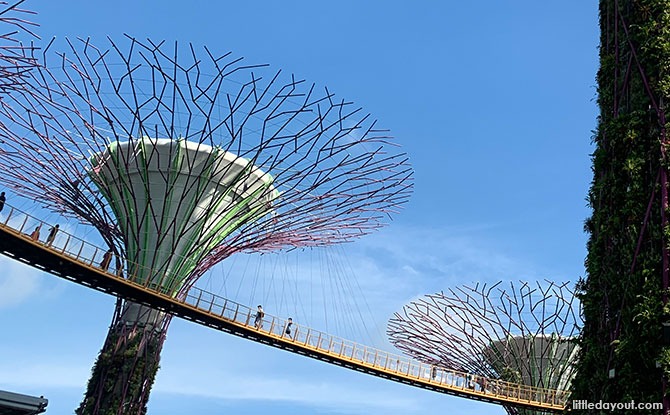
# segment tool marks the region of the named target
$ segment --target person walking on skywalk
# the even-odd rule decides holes
[[[50,228],[45,244],[49,246],[54,242],[56,235],[59,229],[59,225],[57,224]]]
[[[254,325],[257,329],[261,329],[263,325],[263,322],[264,312],[261,305],[258,305],[256,314],[255,315]]]

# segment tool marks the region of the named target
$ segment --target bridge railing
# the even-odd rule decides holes
[[[49,239],[50,230],[55,226],[33,216],[17,208],[10,206],[4,205],[10,209],[3,221],[4,225],[9,228],[38,244],[46,245],[53,249],[78,261],[99,268],[103,261],[107,250],[73,235],[60,228],[56,231],[53,240]],[[113,258],[106,270],[111,273],[122,274],[123,261],[115,261]]]
[[[293,322],[290,328],[290,333],[285,332],[289,323],[287,319],[266,314],[259,323],[255,321],[256,310],[206,291],[194,286],[188,293],[183,302],[201,310],[258,331],[265,335],[283,339],[287,342],[296,344],[361,365],[384,372],[396,374],[406,378],[420,380],[427,383],[488,395],[509,397],[515,400],[540,402],[556,406],[564,406],[567,402],[569,391],[552,390],[487,378],[469,373],[422,363],[397,354],[370,347],[305,326]]]
[[[261,318],[256,318],[257,310],[196,287],[191,287],[187,293],[178,295],[162,286],[163,281],[137,281],[132,275],[123,277],[123,263],[133,270],[139,269],[139,265],[128,265],[128,261],[111,261],[101,268],[107,250],[59,229],[52,242],[47,239],[48,231],[52,226],[16,208],[9,206],[9,211],[2,225],[25,238],[94,268],[113,278],[129,281],[161,296],[169,297],[174,301],[196,308],[201,312],[209,314],[247,328],[258,331],[259,335],[267,336],[365,367],[400,377],[454,390],[459,390],[472,394],[487,395],[519,401],[564,407],[569,397],[569,391],[542,388],[483,377],[474,374],[427,364],[396,354],[370,347],[293,322],[289,327],[288,319],[266,314]],[[38,237],[31,233],[37,228],[40,232]]]

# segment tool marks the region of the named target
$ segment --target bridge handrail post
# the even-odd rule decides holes
[[[223,306],[221,308],[221,317],[223,317],[226,311],[226,309],[228,306],[228,300],[229,299],[225,298],[223,300]],[[200,291],[202,291],[201,289]]]
[[[134,282],[137,280],[137,264],[133,262],[128,262],[128,269],[126,273],[126,276],[127,280]]]
[[[71,237],[71,235],[69,234],[67,234],[67,237],[65,242],[60,252],[63,254],[66,254],[66,249],[70,241]],[[68,255],[70,254],[68,253],[67,253]]]
[[[319,331],[319,335],[317,339],[317,349],[322,349],[321,346],[322,337],[322,333],[320,332]]]
[[[554,401],[555,391],[553,390],[546,390],[544,395],[543,396],[543,402],[550,403],[552,403],[552,405]]]
[[[196,301],[196,304],[194,306],[195,308],[199,308],[199,303],[201,299],[203,291],[201,289],[198,296],[198,297]]]
[[[209,307],[207,311],[209,313],[213,312],[212,311],[212,310],[214,303],[214,298],[215,297],[211,296]],[[239,309],[239,306],[238,307]]]
[[[235,314],[233,314],[233,321],[237,321],[237,313],[240,309],[240,305],[238,303],[235,307]]]
[[[98,252],[98,248],[96,246],[95,249],[93,256],[90,258],[89,265],[94,266],[95,258],[96,257]]]
[[[14,207],[11,207],[7,217],[6,218],[4,222],[4,225],[7,226],[10,218],[11,218],[14,211]]]
[[[25,224],[26,226],[27,221],[29,218],[29,216],[27,215],[25,215],[25,218],[22,224],[20,230],[19,228],[19,232],[22,233],[24,230]]]
[[[157,289],[156,290],[160,292],[162,292],[163,283],[167,277],[167,273],[165,271],[164,273],[160,273],[162,274],[157,284],[156,285]],[[146,279],[147,283],[152,280],[151,272],[148,272],[149,276]],[[214,301],[214,297],[213,296],[212,301],[213,302]]]
[[[276,317],[272,316],[271,325],[270,323],[269,333],[273,333],[273,332],[275,325],[275,318]]]
[[[84,247],[84,243],[85,242],[81,241],[80,248],[75,259],[78,260],[80,259],[81,253]]]
[[[162,279],[157,283],[154,282],[151,277],[151,272],[148,273],[149,275],[141,281],[140,276],[140,272],[144,275],[148,274],[142,271],[146,268],[137,263],[133,263],[132,270],[134,271],[127,277],[134,282],[143,286],[143,287],[155,292],[161,293],[162,291],[160,288],[162,283]],[[165,276],[163,274],[163,279]]]

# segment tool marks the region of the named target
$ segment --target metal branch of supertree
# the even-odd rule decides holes
[[[192,233],[217,233],[207,244],[179,250],[172,246],[162,247],[174,255],[199,256],[192,271],[195,275],[232,253],[245,250],[262,251],[323,245],[350,240],[381,226],[386,218],[408,199],[412,185],[412,171],[404,153],[396,152],[386,131],[378,128],[371,116],[327,90],[261,65],[250,65],[229,53],[218,57],[205,47],[197,55],[195,47],[139,40],[128,37],[124,45],[109,40],[109,49],[98,49],[86,40],[68,41],[67,52],[54,54],[44,50],[44,66],[30,75],[31,94],[15,94],[1,110],[5,121],[0,157],[0,167],[6,172],[0,181],[56,211],[97,227],[106,242],[128,256],[128,261],[137,261],[127,247],[140,244],[141,232],[118,223],[132,216],[156,224],[136,223],[134,227],[150,226],[160,234],[175,233],[174,242]],[[217,225],[184,225],[179,222],[183,216],[192,214],[194,197],[208,191],[208,199],[198,205]],[[185,199],[157,213],[155,200],[162,191]],[[128,176],[145,174],[146,166],[137,166],[140,157],[145,165],[157,167],[154,175],[139,185]],[[178,164],[188,177],[181,182],[158,170]],[[219,183],[212,190],[197,179],[207,170]],[[146,264],[158,268],[171,260],[165,257],[163,263]],[[231,213],[231,209],[244,209],[245,213]],[[155,201],[147,205],[144,198]]]
[[[34,12],[18,7],[26,0],[22,0],[17,2],[11,3],[4,1],[0,1],[0,36],[0,93],[5,93],[15,90],[23,85],[26,72],[32,69],[36,64],[35,59],[31,56],[35,46],[29,45],[24,45],[19,39],[23,33],[28,35],[27,41],[38,37],[32,30],[37,24],[23,18],[26,15],[34,14]]]
[[[543,283],[511,282],[506,286],[501,282],[492,285],[480,284],[473,286],[464,286],[435,294],[424,296],[406,305],[389,320],[387,332],[391,343],[407,355],[434,366],[459,370],[492,379],[500,379],[545,388],[567,390],[574,373],[574,364],[578,350],[576,340],[581,324],[577,303],[569,284],[547,281]],[[519,409],[505,407],[510,414],[525,413]]]

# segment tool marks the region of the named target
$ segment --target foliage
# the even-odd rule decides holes
[[[76,415],[115,415],[122,414],[145,415],[150,391],[159,367],[159,357],[162,345],[163,335],[153,329],[137,327],[126,327],[125,322],[119,322],[110,332],[93,368],[84,400],[76,411]]]
[[[573,382],[572,399],[614,402],[661,402],[662,371],[670,373],[670,352],[662,344],[662,322],[670,320],[670,315],[663,305],[662,284],[662,247],[668,243],[668,230],[663,229],[661,217],[661,194],[659,170],[669,168],[663,158],[661,138],[664,127],[654,104],[662,105],[670,92],[670,0],[600,0],[601,43],[600,48],[600,69],[597,76],[600,113],[598,127],[594,137],[596,148],[593,154],[593,180],[588,199],[593,215],[585,222],[585,229],[590,235],[586,265],[587,276],[577,284],[578,295],[582,303],[585,324],[580,339],[581,351],[577,376]],[[639,409],[620,413],[643,414]],[[608,375],[614,368],[614,378]]]

